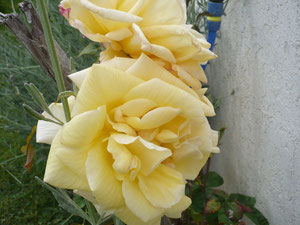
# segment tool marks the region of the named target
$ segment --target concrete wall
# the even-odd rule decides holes
[[[221,36],[215,49],[219,57],[208,66],[207,74],[209,78],[210,91],[214,96],[222,98],[221,108],[217,111],[217,115],[212,121],[212,125],[215,129],[225,125],[228,128],[221,145],[221,154],[214,157],[213,168],[223,175],[225,180],[224,188],[230,192],[238,192],[257,197],[257,206],[265,215],[272,225],[300,225],[300,219],[300,0],[230,0],[227,10],[227,16],[223,18]]]

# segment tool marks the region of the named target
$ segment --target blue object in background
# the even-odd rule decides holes
[[[210,0],[208,3],[208,12],[213,16],[208,16],[207,19],[207,25],[208,33],[207,40],[211,45],[210,49],[211,51],[213,50],[217,34],[217,31],[220,29],[221,25],[221,18],[223,14],[223,0]],[[202,66],[203,70],[205,70],[207,66],[207,64]]]

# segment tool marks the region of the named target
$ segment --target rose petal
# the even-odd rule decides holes
[[[120,41],[131,36],[132,34],[132,32],[127,28],[123,28],[121,29],[112,31],[106,34],[107,35],[105,36],[111,40],[116,41]]]
[[[146,222],[144,222],[136,216],[126,207],[122,207],[121,209],[116,211],[115,214],[115,215],[128,225],[160,225],[162,215],[150,221]]]
[[[143,53],[138,59],[126,72],[127,72],[140,78],[146,81],[147,81],[154,78],[158,78],[177,87],[182,89],[191,94],[197,98],[198,98],[197,94],[190,88],[180,80],[161,66],[159,65]]]
[[[47,162],[46,169],[44,177],[45,182],[57,187],[67,189],[78,189],[88,191],[90,191],[90,189],[86,178],[81,176],[70,169],[69,167],[65,166],[63,162],[58,158],[57,159],[56,153],[57,149],[61,146],[60,142],[61,132],[60,130],[59,132],[54,139],[51,146]]]
[[[140,159],[141,163],[141,172],[146,176],[150,174],[162,161],[166,159],[172,155],[172,152],[168,149],[154,144],[145,140],[140,137],[132,137],[127,135],[119,134],[114,134],[110,137],[114,138],[114,140],[120,144],[126,145],[130,152],[135,155]]]
[[[184,195],[182,199],[176,204],[170,208],[165,210],[165,215],[171,218],[180,218],[183,211],[187,209],[191,204],[192,202],[190,198]]]
[[[131,89],[143,81],[129,74],[122,71],[111,68],[106,67],[98,64],[94,64],[91,69],[88,75],[84,81],[78,94],[76,103],[74,107],[74,114],[79,114],[83,112],[92,110],[97,109],[100,105],[105,105],[109,111],[111,107],[122,104],[120,101],[125,94]]]
[[[207,79],[200,63],[194,60],[188,60],[181,63],[178,63],[177,65],[192,76],[204,83],[207,83]]]
[[[181,111],[181,110],[176,108],[170,107],[160,107],[155,109],[154,109],[145,114],[141,119],[138,117],[125,117],[125,121],[131,126],[136,129],[140,130],[157,128],[163,125],[174,119]]]
[[[141,117],[142,116],[146,113],[158,106],[157,105],[155,102],[148,99],[134,99],[123,104],[120,108],[122,111],[124,115],[129,116]]]
[[[151,100],[157,103],[161,106],[165,106],[177,108],[182,110],[182,113],[180,115],[193,121],[199,121],[200,123],[205,121],[206,119],[204,115],[203,109],[204,103],[197,99],[193,96],[182,90],[174,86],[164,82],[158,79],[153,79],[139,85],[132,89],[125,95],[124,100],[128,101],[133,99],[142,98],[152,99]]]
[[[164,208],[166,209],[171,207],[177,203],[181,200],[184,194],[185,186],[185,182],[181,174],[175,170],[167,166],[160,164],[152,173],[147,176],[140,174],[138,176],[139,186],[142,192],[148,200],[153,206]]]
[[[138,24],[141,26],[150,26],[158,24],[185,24],[186,22],[186,17],[185,8],[181,1],[181,0],[164,1],[160,0],[149,0],[149,3],[148,3],[146,8],[138,15],[143,18],[145,19]],[[166,9],[164,10],[161,9]]]
[[[161,216],[163,214],[164,210],[153,206],[151,204],[145,197],[141,191],[138,185],[138,181],[133,181],[133,182],[128,179],[123,180],[122,188],[123,194],[125,199],[126,205],[131,211],[136,216],[140,219],[145,222],[148,222],[156,218]]]
[[[54,123],[45,121],[39,120],[37,124],[36,138],[36,142],[39,143],[51,144],[55,136],[62,127],[63,126]]]
[[[83,82],[86,77],[89,73],[91,69],[92,68],[88,68],[83,70],[82,70],[78,72],[74,73],[70,75],[69,76],[69,77],[75,84],[78,88],[81,88]]]
[[[69,22],[71,26],[76,27],[75,20],[80,21],[80,23],[84,25],[88,30],[94,34],[98,33],[99,34],[103,34],[105,33],[103,27],[99,26],[96,21],[88,10],[82,6],[79,0],[63,0],[61,3],[62,7],[66,9],[71,8],[70,13]]]
[[[62,127],[63,126],[54,123],[41,120],[39,120],[37,124],[37,126],[36,139],[37,143],[42,143],[51,144],[55,136]],[[63,122],[65,122],[65,117],[64,110],[62,104],[63,103],[53,103],[49,105],[50,112],[51,111],[55,117],[59,119]],[[75,103],[75,98],[74,96],[70,96],[69,98],[68,96],[68,101],[70,110],[71,112],[73,108]],[[46,112],[43,112],[43,116],[49,119],[56,121],[56,119],[54,118]]]
[[[133,157],[130,151],[123,145],[117,143],[113,138],[109,138],[107,150],[112,154],[114,160],[113,167],[118,173],[125,174],[129,172],[130,171]]]
[[[86,172],[88,180],[89,185],[94,196],[99,204],[106,210],[114,209],[122,207],[125,203],[122,194],[122,186],[121,182],[116,179],[112,166],[113,160],[111,156],[107,151],[103,142],[99,142],[94,145],[92,149],[90,149],[86,162]]]
[[[76,116],[68,123],[63,126],[62,132],[61,143],[68,147],[78,148],[79,147],[87,146],[92,143],[102,130],[106,116],[106,110],[104,106],[102,106],[95,110],[85,112],[81,114]]]
[[[92,3],[91,1],[87,0],[80,0],[81,4],[87,9],[96,14],[99,16],[103,17],[103,18],[115,21],[133,23],[138,22],[142,20],[143,18],[121,11],[113,9],[109,9],[98,6]]]

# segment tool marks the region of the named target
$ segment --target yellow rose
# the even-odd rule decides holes
[[[88,38],[96,42],[101,42],[107,49],[101,53],[101,61],[105,61],[111,59],[116,56],[130,56],[137,59],[143,53],[148,55],[153,59],[162,63],[165,68],[169,70],[189,86],[196,90],[201,89],[201,84],[199,81],[206,83],[207,79],[200,65],[205,63],[209,60],[215,58],[215,54],[208,50],[210,45],[201,34],[191,29],[191,26],[186,25],[186,11],[184,1],[180,0],[76,0],[63,0],[60,5],[62,13],[68,20],[70,25],[80,30]]]
[[[204,98],[200,98],[182,82],[173,76],[169,72],[145,55],[141,55],[139,59],[123,58],[116,58],[101,64],[96,64],[89,68],[69,76],[80,89],[72,109],[72,119],[58,130],[52,142],[45,173],[44,181],[57,187],[74,190],[79,194],[92,201],[99,209],[115,213],[119,218],[129,225],[159,225],[163,215],[173,218],[179,218],[182,212],[190,205],[191,201],[184,193],[186,181],[195,179],[206,161],[210,153],[219,151],[217,144],[218,134],[210,128],[206,116],[214,115],[213,106]],[[47,126],[41,127],[38,132],[46,134]],[[43,139],[40,134],[39,140]]]

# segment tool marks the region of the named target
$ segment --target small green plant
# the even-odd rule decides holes
[[[219,188],[224,182],[222,177],[216,172],[211,171],[200,176],[195,182],[190,184],[190,189],[188,189],[188,193],[191,197],[193,201],[191,206],[188,212],[189,214],[197,224],[216,225],[214,224],[235,225],[245,225],[246,223],[243,219],[246,215],[254,224],[259,225],[267,225],[269,224],[267,220],[257,208],[255,208],[256,198],[236,193],[229,194]]]

